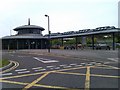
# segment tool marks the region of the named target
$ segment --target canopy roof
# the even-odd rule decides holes
[[[45,30],[44,28],[36,25],[22,25],[24,26],[20,26],[13,29],[16,31],[22,30],[26,29],[24,30],[29,29],[38,29],[42,31]]]
[[[2,37],[2,39],[47,39],[47,37],[41,36],[38,34],[27,34],[23,35],[15,35]]]

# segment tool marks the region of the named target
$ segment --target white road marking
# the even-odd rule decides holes
[[[79,63],[82,64],[87,64],[85,63]]]
[[[55,68],[49,68],[53,70]]]
[[[34,70],[37,71],[45,71],[47,69],[40,69],[38,70]]]
[[[77,67],[80,66],[84,66],[82,65],[76,65]]]
[[[75,63],[73,64],[69,64],[72,65],[78,65]]]
[[[32,68],[33,70],[36,69],[40,69],[44,67],[37,67],[36,68]]]
[[[57,68],[53,68],[56,69],[60,69],[60,67],[55,67]]]
[[[56,67],[54,66],[47,66],[47,68]]]
[[[65,66],[62,68],[68,68],[73,66]]]
[[[42,62],[39,58],[35,57],[32,57],[35,59],[41,62]]]
[[[50,61],[43,61],[43,63],[48,63],[59,62],[57,61],[54,60]]]
[[[42,58],[32,57],[35,59],[43,63],[49,63],[58,62],[60,61],[49,59]]]
[[[20,71],[24,71],[28,69],[19,69],[14,71],[16,71],[16,72]]]
[[[104,64],[109,64],[111,62],[104,62]]]
[[[31,71],[25,71],[23,72],[18,72],[18,74],[29,73]]]
[[[103,64],[100,62],[96,63],[99,64]]]
[[[118,62],[118,58],[106,58],[109,60],[113,61]]]
[[[63,65],[58,65],[61,66],[68,66],[65,64],[61,64]]]
[[[4,73],[6,74],[1,74],[1,76],[12,75],[12,73]]]

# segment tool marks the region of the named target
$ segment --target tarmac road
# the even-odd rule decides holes
[[[3,58],[7,58],[11,60],[15,61],[19,63],[18,67],[8,72],[2,73],[2,78],[0,78],[0,82],[2,82],[3,86],[3,90],[10,90],[10,88],[17,88],[16,90],[20,89],[21,90],[21,88],[24,90],[35,88],[40,88],[69,89],[85,89],[89,90],[89,88],[106,88],[106,90],[110,89],[113,90],[113,89],[117,90],[119,89],[118,82],[120,78],[118,71],[120,69],[118,64],[119,64],[117,55],[118,55],[116,51],[101,51],[103,53],[100,53],[100,51],[93,51],[94,50],[88,51],[68,51],[56,50],[52,50],[50,54],[45,51],[35,50],[27,50],[22,51],[10,52],[3,52]]]

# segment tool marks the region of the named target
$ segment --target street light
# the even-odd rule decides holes
[[[50,24],[49,21],[50,23],[49,16],[47,15],[45,15],[45,17],[48,17],[48,51],[50,54]]]

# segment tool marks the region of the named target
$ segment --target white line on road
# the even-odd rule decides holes
[[[118,62],[118,58],[106,58],[109,60],[113,61]]]
[[[55,68],[50,68],[52,70]]]
[[[47,68],[56,67],[54,66],[47,66]]]
[[[76,65],[77,67],[80,66],[84,66],[82,65]]]
[[[23,72],[18,72],[18,74],[29,73],[31,71],[25,71]]]
[[[4,73],[6,74],[1,74],[2,76],[11,75],[13,74],[11,73]]]
[[[61,64],[63,65],[58,65],[61,66],[68,66],[65,64]]]
[[[57,68],[53,68],[56,69],[60,69],[60,67],[55,67]]]
[[[62,68],[68,68],[73,66],[65,66]]]
[[[35,57],[32,57],[35,59],[41,62],[42,62],[39,58]]]
[[[49,63],[58,62],[60,61],[49,59],[42,58],[32,57],[35,59],[43,63]]]
[[[50,63],[57,62],[59,61],[52,60],[50,61],[41,61],[44,63]]]
[[[104,62],[104,64],[109,64],[111,62]]]
[[[72,65],[78,65],[75,63],[73,64],[69,64]]]
[[[38,70],[34,70],[37,71],[45,71],[47,69],[40,69]]]
[[[43,58],[39,58],[40,60],[44,60],[49,61],[54,59],[49,59]],[[54,61],[56,61],[55,59]]]
[[[16,71],[16,72],[20,71],[24,71],[28,69],[19,69],[14,71]]]
[[[32,68],[33,70],[36,69],[40,69],[44,67],[37,67],[36,68]]]
[[[83,64],[87,64],[85,63],[80,63]]]

